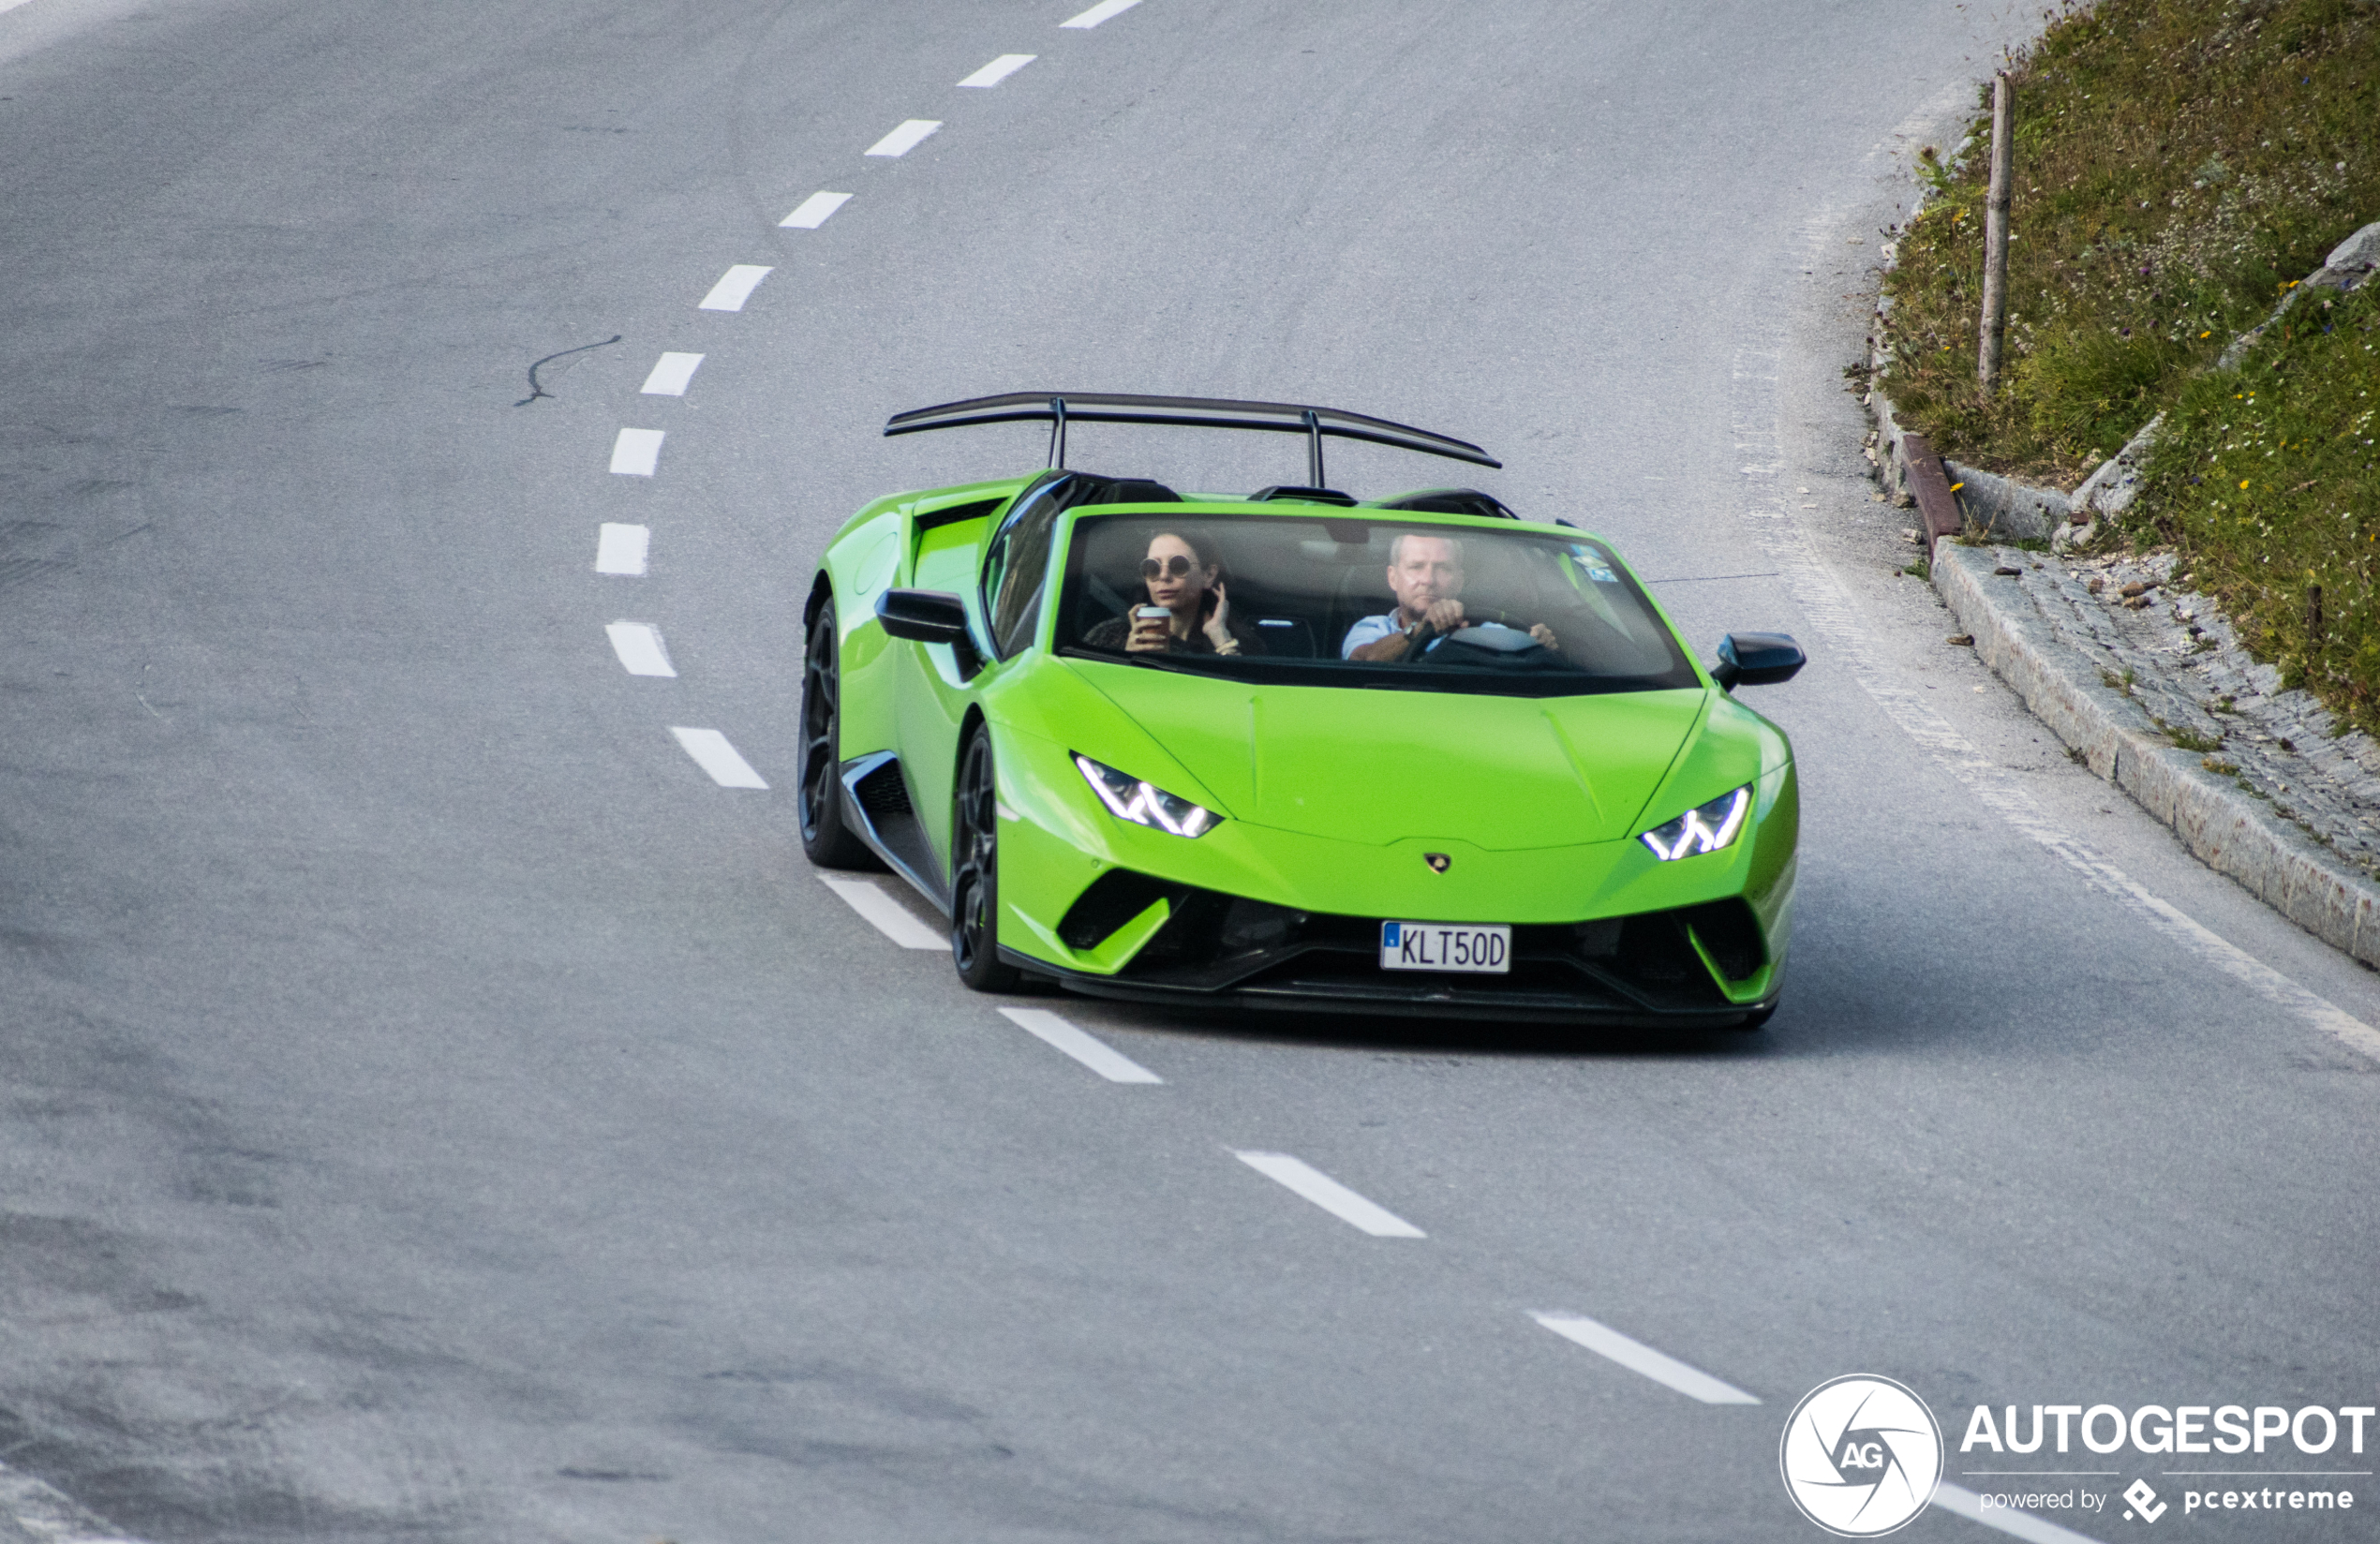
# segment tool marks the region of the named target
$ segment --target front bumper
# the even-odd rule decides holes
[[[1412,1017],[1455,1017],[1636,1027],[1733,1028],[1766,1017],[1781,984],[1781,960],[1771,956],[1757,915],[1741,898],[1584,923],[1514,926],[1512,970],[1497,976],[1383,972],[1376,965],[1380,923],[1371,918],[1310,913],[1186,886],[1116,868],[1088,889],[1061,924],[1062,937],[1090,952],[1127,929],[1146,933],[1122,968],[1110,973],[1070,969],[1007,949],[1009,962],[1083,994],[1143,1002]]]
[[[1734,1027],[1764,1018],[1778,999],[1789,935],[1798,834],[1797,793],[1790,761],[1761,776],[1755,815],[1735,842],[1721,852],[1662,864],[1636,840],[1492,853],[1449,839],[1406,839],[1378,845],[1337,841],[1231,821],[1192,842],[1108,818],[1055,771],[1080,777],[1053,757],[1049,772],[1004,781],[1001,830],[1003,958],[1024,971],[1088,995],[1156,1002],[1348,1013],[1693,1028]],[[1376,961],[1381,920],[1501,923],[1512,926],[1513,969],[1496,976],[1382,972]],[[1424,863],[1424,848],[1452,856],[1451,867]],[[1024,755],[1046,748],[1025,739]]]

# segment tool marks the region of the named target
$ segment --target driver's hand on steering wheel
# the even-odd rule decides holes
[[[1452,631],[1464,625],[1465,614],[1463,603],[1456,599],[1443,599],[1432,601],[1424,611],[1421,625],[1434,634],[1442,635]]]
[[[1560,646],[1555,635],[1548,626],[1540,622],[1530,627],[1528,631],[1530,637],[1539,645],[1548,649],[1558,651]]]

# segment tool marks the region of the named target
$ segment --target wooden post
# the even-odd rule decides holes
[[[1985,238],[1986,249],[1978,374],[1982,391],[1986,399],[1995,393],[2000,376],[2005,331],[2007,249],[2013,161],[2013,82],[2004,70],[1995,76],[1989,171]]]

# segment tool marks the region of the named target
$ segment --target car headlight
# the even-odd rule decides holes
[[[1185,838],[1198,838],[1221,823],[1223,816],[1078,752],[1072,759],[1108,810],[1120,820]]]
[[[1689,810],[1669,822],[1643,834],[1641,839],[1662,862],[1713,852],[1730,845],[1741,830],[1750,808],[1753,788],[1748,784]]]

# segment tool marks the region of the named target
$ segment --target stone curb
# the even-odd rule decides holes
[[[2236,785],[2205,770],[2196,755],[2175,747],[2132,698],[2103,681],[2091,661],[2060,640],[2020,587],[1997,577],[1994,569],[2027,562],[2023,552],[1962,545],[1947,537],[1936,542],[1930,566],[1933,584],[1987,665],[2017,692],[2030,712],[2082,755],[2093,772],[2116,785],[2179,836],[2190,852],[2298,926],[2366,964],[2380,966],[2380,886],[2339,861]]]

